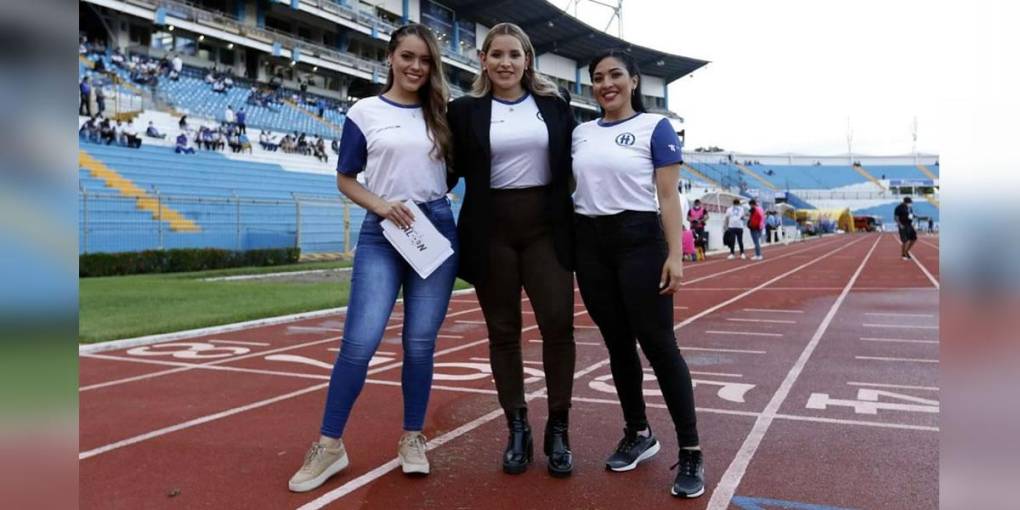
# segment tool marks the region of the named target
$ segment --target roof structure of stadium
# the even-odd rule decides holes
[[[545,0],[443,0],[444,5],[456,10],[458,15],[471,18],[490,27],[501,22],[511,22],[517,24],[529,35],[538,56],[549,51],[585,64],[592,57],[607,48],[624,48],[635,57],[642,72],[665,79],[667,83],[687,75],[710,62],[676,55],[640,46],[613,36],[587,24]]]

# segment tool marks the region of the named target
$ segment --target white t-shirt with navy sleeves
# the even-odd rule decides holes
[[[575,212],[587,216],[605,216],[627,211],[658,211],[654,169],[682,163],[682,145],[670,122],[661,114],[639,113],[629,118],[613,122],[604,122],[600,119],[581,124],[573,131],[572,140],[573,173],[576,183],[574,198]]]
[[[490,127],[491,167],[491,178],[490,187],[494,189],[515,189],[547,185],[552,179],[548,157],[548,130],[535,101],[531,93],[526,93],[516,101],[506,101],[493,97]]]
[[[365,188],[387,201],[402,201],[411,200],[417,203],[424,203],[444,197],[447,190],[445,161],[432,158],[433,143],[428,136],[421,105],[402,105],[380,96],[362,98],[350,108],[342,131],[337,171],[341,174],[352,177],[365,171]]]

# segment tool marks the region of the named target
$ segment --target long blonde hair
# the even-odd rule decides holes
[[[495,37],[501,35],[509,35],[518,39],[525,53],[528,63],[521,80],[521,83],[525,90],[537,95],[557,97],[563,99],[556,84],[547,78],[537,73],[534,66],[537,56],[529,37],[518,25],[507,22],[494,25],[486,36],[480,51],[487,54]],[[484,69],[480,69],[473,82],[470,94],[475,97],[483,97],[489,95],[492,89],[492,83]]]
[[[442,159],[449,165],[452,161],[452,133],[446,117],[446,111],[449,98],[449,89],[441,58],[442,54],[437,41],[431,30],[424,25],[416,23],[411,23],[393,31],[387,49],[387,57],[393,55],[403,38],[412,35],[419,37],[427,45],[431,58],[431,65],[428,82],[418,89],[418,93],[429,138],[433,143],[433,148],[429,155],[436,159]],[[383,93],[391,89],[394,84],[393,68],[389,67]]]

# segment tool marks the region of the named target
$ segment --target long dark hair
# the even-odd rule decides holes
[[[642,100],[640,91],[642,80],[639,68],[637,63],[630,53],[620,49],[610,49],[604,51],[593,58],[590,62],[588,68],[590,79],[593,79],[595,69],[600,62],[607,58],[613,58],[624,64],[625,69],[631,77],[638,77],[638,82],[631,94],[630,102],[633,109],[636,113],[643,113],[647,112]]]
[[[434,158],[443,160],[449,165],[452,161],[452,134],[446,115],[449,92],[438,43],[431,30],[424,25],[416,23],[410,23],[394,31],[387,46],[387,56],[393,55],[403,38],[412,35],[420,38],[428,47],[432,61],[428,81],[417,91],[429,137],[434,146],[430,154]],[[388,71],[383,93],[391,89],[395,83],[392,66]]]

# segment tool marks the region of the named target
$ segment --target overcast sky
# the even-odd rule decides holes
[[[948,34],[937,28],[950,12],[931,8],[932,3],[920,0],[856,0],[852,1],[806,0],[624,0],[623,38],[635,43],[681,55],[712,61],[706,66],[669,86],[670,108],[686,119],[687,148],[714,145],[730,150],[767,153],[797,152],[817,154],[846,153],[848,117],[852,129],[854,153],[881,155],[911,153],[913,118],[918,117],[918,151],[936,153],[940,150],[933,130],[938,98],[934,87],[946,63],[939,50]],[[578,17],[601,29],[609,19],[611,11],[584,1]],[[569,0],[550,0],[563,8]],[[609,31],[615,34],[615,22]]]

